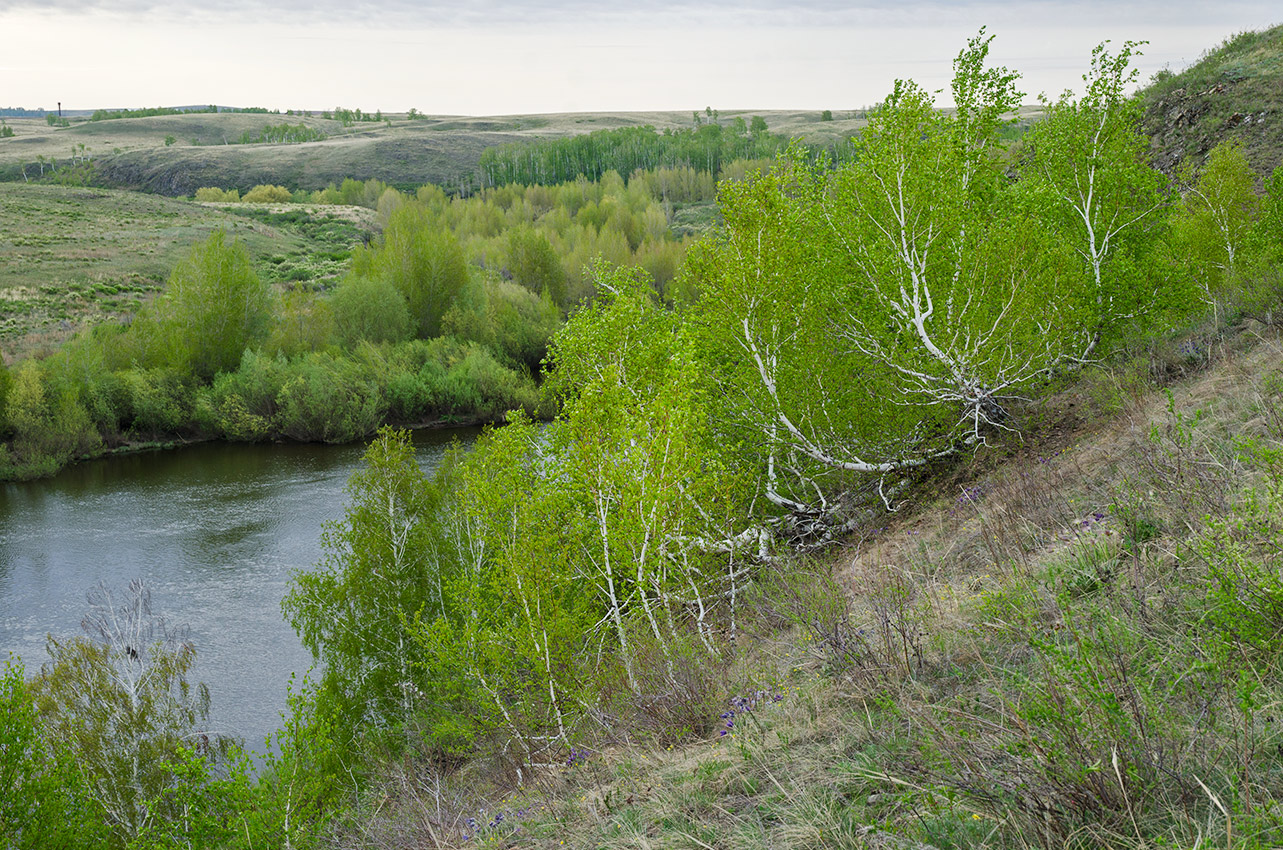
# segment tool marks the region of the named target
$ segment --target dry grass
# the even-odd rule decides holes
[[[430,116],[414,122],[390,113],[391,124],[359,123],[345,129],[339,122],[316,117],[231,113],[202,113],[90,122],[75,117],[68,128],[49,127],[44,119],[6,118],[16,136],[0,141],[0,179],[20,181],[40,174],[39,157],[64,162],[74,155],[91,155],[101,177],[111,183],[169,195],[190,195],[200,186],[247,189],[258,184],[278,184],[315,191],[349,177],[361,180],[376,178],[396,186],[413,187],[429,183],[451,187],[474,171],[484,148],[516,141],[564,137],[605,129],[649,125],[658,130],[690,128],[694,121],[689,111],[655,111],[492,116]],[[809,143],[830,144],[858,133],[867,123],[864,110],[834,111],[832,121],[822,121],[819,110],[721,110],[718,120],[724,125],[737,118],[763,117],[772,131],[803,139]],[[329,135],[326,140],[301,144],[226,145],[243,133],[281,122],[304,123]],[[1036,119],[1038,108],[1022,109],[1022,121]]]
[[[1283,771],[1273,754],[1281,739],[1269,721],[1283,699],[1283,678],[1270,658],[1214,654],[1225,633],[1191,631],[1191,620],[1216,590],[1205,578],[1229,534],[1248,545],[1236,523],[1243,493],[1263,475],[1244,455],[1244,439],[1257,438],[1283,452],[1283,402],[1278,385],[1280,338],[1268,328],[1234,336],[1210,364],[1165,388],[1144,388],[1126,377],[1135,364],[1121,364],[1049,402],[1066,414],[1013,450],[1012,459],[953,472],[949,491],[887,518],[831,564],[805,563],[760,583],[755,643],[736,664],[732,679],[775,683],[783,697],[737,719],[733,732],[666,748],[621,744],[519,787],[495,781],[493,766],[474,764],[449,780],[472,795],[426,828],[409,803],[369,808],[366,830],[401,824],[398,840],[358,846],[589,848],[824,848],[1268,846],[1278,837]],[[1129,491],[1152,528],[1140,537],[1123,504]],[[475,833],[466,821],[483,808],[506,818]],[[1186,475],[1181,489],[1155,486],[1176,474]],[[1103,401],[1093,381],[1115,388]]]

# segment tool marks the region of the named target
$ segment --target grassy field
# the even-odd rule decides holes
[[[69,127],[50,127],[44,119],[23,118],[5,119],[16,135],[0,141],[0,180],[37,179],[56,163],[90,157],[105,184],[175,196],[189,195],[202,186],[246,189],[264,182],[315,191],[349,177],[362,180],[376,178],[407,189],[427,183],[454,186],[472,172],[485,148],[510,142],[575,135],[600,129],[648,125],[660,130],[692,127],[694,121],[689,111],[481,117],[434,116],[412,121],[401,115],[390,116],[390,124],[360,123],[344,128],[340,122],[313,117],[231,113],[204,113],[97,121],[72,119]],[[865,124],[862,112],[836,112],[831,121],[822,121],[818,112],[737,110],[720,113],[720,123],[761,114],[772,131],[818,143],[828,143],[857,133]],[[247,132],[256,133],[268,124],[304,124],[328,135],[324,140],[299,144],[230,144]]]
[[[247,245],[263,278],[280,284],[320,284],[343,271],[352,245],[365,241],[372,225],[372,211],[359,208],[288,209],[243,205],[228,208],[124,191],[0,183],[0,350],[8,359],[54,346],[82,325],[131,314],[162,286],[176,262],[196,244],[220,227]]]

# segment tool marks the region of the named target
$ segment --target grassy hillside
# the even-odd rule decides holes
[[[1218,143],[1229,138],[1241,141],[1257,174],[1267,175],[1283,162],[1283,24],[1263,31],[1239,34],[1204,55],[1197,63],[1179,73],[1159,72],[1153,83],[1140,94],[1145,105],[1144,130],[1152,137],[1152,153],[1159,168],[1170,173],[1191,157],[1198,163]]]
[[[364,241],[369,231],[371,210],[338,208],[282,215],[249,204],[226,208],[125,191],[0,183],[0,352],[9,357],[47,347],[70,336],[79,326],[131,313],[162,286],[177,260],[216,229],[223,229],[247,245],[262,277],[272,282],[320,282],[339,273],[353,244]],[[338,216],[355,212],[355,220]]]
[[[263,182],[316,191],[346,178],[378,180],[410,188],[430,182],[449,187],[471,175],[484,148],[511,142],[568,136],[609,128],[650,125],[659,130],[691,127],[694,121],[689,111],[482,117],[434,116],[412,121],[397,114],[389,124],[360,123],[345,128],[340,122],[314,117],[232,113],[202,113],[96,121],[74,121],[67,127],[51,127],[42,119],[24,118],[6,119],[16,135],[0,140],[0,180],[34,179],[51,167],[42,163],[91,157],[97,168],[97,180],[109,185],[169,195],[189,195],[202,186],[247,189]],[[719,114],[720,123],[762,115],[772,131],[799,137],[813,143],[830,143],[858,131],[865,124],[861,112],[838,112],[827,122],[817,112],[733,110]],[[294,144],[231,145],[246,132],[257,133],[267,124],[301,123],[328,136],[322,141]]]
[[[458,773],[391,769],[328,845],[544,848],[813,848],[1124,847],[1278,847],[1278,788],[1283,765],[1276,640],[1253,630],[1278,628],[1277,573],[1250,566],[1255,556],[1275,564],[1283,511],[1283,381],[1280,331],[1248,320],[1226,341],[1200,336],[1172,340],[1130,360],[1099,368],[1030,415],[1041,422],[1021,439],[924,481],[890,513],[869,519],[850,546],[816,561],[800,560],[759,581],[741,658],[725,688],[734,697],[690,744],[655,740],[645,729],[612,728],[617,746],[573,752],[566,764],[518,787],[497,762],[477,761]]]

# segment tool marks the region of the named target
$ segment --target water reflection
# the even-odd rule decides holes
[[[120,590],[136,575],[150,584],[155,609],[175,623],[188,622],[197,650],[196,676],[209,685],[213,699],[212,723],[218,731],[241,735],[254,747],[277,725],[291,674],[305,673],[312,660],[281,615],[279,606],[294,571],[312,566],[321,558],[320,535],[324,522],[342,517],[346,482],[359,463],[364,446],[208,444],[174,451],[105,459],[75,466],[48,480],[0,485],[0,656],[13,651],[31,671],[47,661],[45,635],[78,635],[87,591],[100,580]],[[452,440],[472,441],[479,429],[416,432],[421,464],[431,470]]]

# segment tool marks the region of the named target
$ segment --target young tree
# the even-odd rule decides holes
[[[361,342],[400,342],[409,338],[412,332],[412,319],[404,297],[395,285],[383,278],[374,278],[350,275],[338,286],[330,300],[337,335],[345,347],[353,350]]]
[[[122,846],[151,827],[155,820],[182,817],[164,804],[163,795],[174,783],[169,764],[191,751],[210,761],[225,752],[228,742],[203,728],[209,714],[209,690],[202,684],[193,685],[188,677],[196,657],[185,628],[174,627],[152,610],[150,591],[136,578],[122,600],[101,584],[89,594],[90,611],[81,623],[87,637],[49,640],[48,650],[52,660],[32,683],[32,692],[52,740],[72,753],[85,778],[89,797],[112,829],[113,845]]]
[[[100,823],[86,803],[83,779],[69,753],[49,741],[29,687],[23,679],[21,665],[9,658],[0,677],[0,790],[0,846],[17,850],[63,850],[101,844],[105,837]]]
[[[546,295],[552,302],[560,307],[566,306],[566,276],[560,260],[547,237],[529,226],[510,229],[508,233],[506,252],[507,265],[515,280],[537,295]]]
[[[1105,42],[1094,48],[1084,93],[1076,98],[1069,90],[1053,103],[1044,99],[1047,115],[1030,130],[1020,184],[1029,193],[1033,206],[1055,224],[1086,265],[1095,312],[1093,345],[1083,355],[1089,355],[1103,336],[1125,318],[1138,316],[1152,297],[1129,278],[1124,260],[1143,236],[1143,229],[1163,203],[1162,176],[1147,163],[1148,140],[1138,129],[1139,102],[1127,96],[1127,88],[1138,76],[1130,62],[1143,42],[1127,41],[1117,54],[1108,53]]]
[[[1191,166],[1182,172],[1183,202],[1174,213],[1172,225],[1177,241],[1190,261],[1204,299],[1213,310],[1214,322],[1219,320],[1219,302],[1227,289],[1235,283],[1244,263],[1242,253],[1249,243],[1260,205],[1255,189],[1255,177],[1240,143],[1228,141],[1220,144],[1211,151],[1202,169],[1196,173]]]
[[[299,572],[283,604],[285,615],[324,670],[320,688],[321,698],[354,735],[361,726],[380,734],[398,729],[411,719],[421,691],[422,674],[414,669],[408,623],[417,615],[433,618],[440,614],[442,577],[431,544],[431,517],[436,497],[415,458],[415,450],[407,432],[384,428],[366,450],[363,468],[354,473],[346,489],[351,499],[342,520],[328,525],[321,538],[326,557],[313,571]]]
[[[154,343],[162,348],[154,354],[155,359],[203,378],[236,368],[245,349],[264,335],[269,327],[270,291],[254,272],[247,250],[240,243],[228,241],[222,230],[214,232],[205,243],[198,245],[175,267],[164,295],[155,308],[158,334]]]
[[[380,245],[375,248],[358,252],[353,260],[353,270],[358,276],[381,277],[390,281],[405,298],[419,335],[425,339],[440,335],[442,319],[467,284],[468,270],[462,249],[454,235],[443,223],[433,220],[423,208],[413,204],[405,204],[391,213]]]

